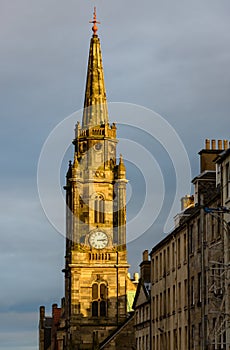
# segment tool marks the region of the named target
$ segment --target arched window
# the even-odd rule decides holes
[[[102,195],[96,195],[94,201],[94,219],[95,223],[104,223],[104,199]]]
[[[94,283],[92,286],[92,316],[95,317],[105,317],[107,314],[107,287],[105,283]]]

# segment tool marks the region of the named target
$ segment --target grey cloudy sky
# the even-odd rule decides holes
[[[112,102],[119,101],[138,104],[156,111],[172,125],[179,135],[189,155],[193,176],[199,172],[197,152],[203,147],[205,138],[229,139],[230,81],[230,20],[230,0],[195,0],[191,1],[173,0],[118,1],[100,0],[94,2],[87,0],[68,0],[64,2],[59,0],[1,0],[0,38],[1,114],[0,142],[1,162],[1,220],[0,253],[1,266],[0,309],[0,350],[37,350],[38,307],[42,304],[48,307],[63,296],[63,274],[64,238],[55,231],[44,215],[37,194],[36,177],[38,158],[44,142],[54,127],[66,117],[82,107],[91,27],[88,22],[92,17],[93,6],[97,5],[99,19],[102,23],[99,30],[102,46],[108,100]],[[141,259],[141,253],[147,246],[149,250],[160,237],[166,213],[162,212],[155,225],[137,240],[129,244],[130,261],[135,267]],[[165,177],[167,193],[174,195],[175,177],[167,175],[172,166],[166,155],[158,145],[153,143],[156,158]],[[128,175],[132,188],[132,200],[128,209],[135,214],[135,203],[142,199],[144,185],[140,175],[132,166],[128,166]],[[170,204],[165,203],[164,211],[169,210]],[[119,134],[125,138],[125,127]],[[60,179],[64,183],[63,172]],[[69,135],[71,143],[73,133]],[[140,181],[136,189],[134,185]]]

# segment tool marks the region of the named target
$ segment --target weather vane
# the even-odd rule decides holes
[[[97,24],[99,24],[101,23],[97,21],[96,11],[96,7],[94,7],[94,15],[93,20],[88,23],[92,23],[94,24],[92,28],[93,33],[95,34],[93,35],[97,35],[97,31],[98,29]]]

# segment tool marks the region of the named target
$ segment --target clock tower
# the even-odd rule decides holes
[[[100,43],[97,33],[97,23],[95,10],[93,22],[93,34],[90,45],[84,107],[82,123],[77,123],[75,131],[73,164],[70,162],[66,178],[66,202],[67,206],[66,219],[67,236],[66,241],[65,296],[66,343],[68,349],[92,349],[93,344],[100,343],[127,319],[127,298],[128,270],[126,244],[126,169],[121,155],[117,164],[116,149],[117,144],[116,131],[116,125],[109,122],[104,76]]]

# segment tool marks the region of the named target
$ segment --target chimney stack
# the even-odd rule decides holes
[[[43,328],[44,328],[45,313],[45,306],[40,306],[40,327]]]
[[[145,283],[150,283],[151,273],[150,268],[151,270],[151,261],[149,259],[149,255],[148,250],[145,250],[143,253],[143,260],[140,265],[140,274],[141,280]]]
[[[143,253],[143,261],[148,261],[149,260],[148,255],[148,250],[145,250]]]
[[[188,208],[192,206],[194,206],[194,196],[192,195],[185,195],[185,196],[181,198],[181,210],[183,211]]]
[[[206,139],[205,142],[205,149],[204,149],[199,152],[200,156],[200,172],[202,173],[205,171],[214,171],[216,170],[214,161],[218,154],[219,154],[227,147],[228,143],[228,141],[224,140],[218,140],[217,144],[218,146],[216,149],[216,140],[212,139],[213,140]]]
[[[54,316],[55,310],[56,308],[57,310],[58,305],[57,304],[53,304],[52,307],[52,316]]]

